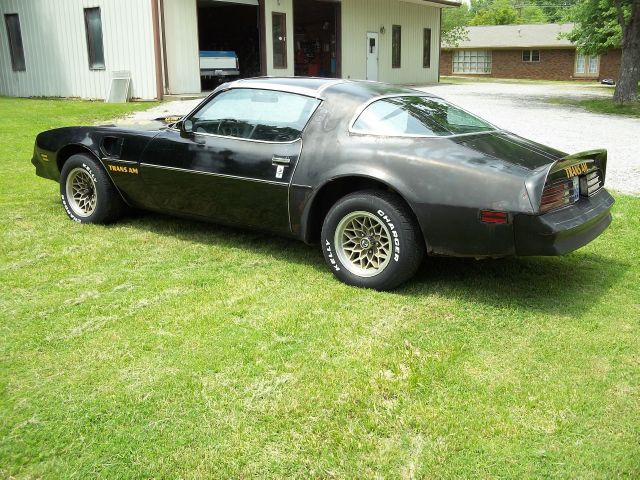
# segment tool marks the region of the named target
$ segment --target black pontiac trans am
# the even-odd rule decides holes
[[[130,206],[231,225],[262,229],[321,245],[327,264],[335,276],[348,284],[384,290],[395,288],[415,273],[425,255],[492,258],[516,255],[559,255],[575,250],[594,239],[610,225],[613,199],[605,189],[606,150],[597,150],[571,155],[525,139],[498,128],[437,97],[416,90],[372,82],[302,78],[258,78],[221,85],[189,114],[174,123],[158,121],[142,125],[113,125],[60,128],[37,135],[33,159],[37,175],[59,182],[63,208],[71,219],[85,224],[114,222]]]

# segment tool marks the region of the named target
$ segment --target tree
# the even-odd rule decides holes
[[[548,23],[563,23],[568,21],[567,16],[570,10],[579,0],[528,0],[524,3],[523,0],[515,0],[516,4],[516,8],[521,8],[523,3],[538,6],[543,12]]]
[[[442,42],[448,46],[457,47],[461,41],[469,39],[466,27],[469,23],[471,16],[469,8],[466,4],[462,4],[459,8],[455,8],[443,9],[442,24]]]
[[[547,23],[548,19],[544,12],[542,8],[537,5],[532,4],[522,6],[520,10],[518,19],[518,23],[525,24],[536,24]]]
[[[470,23],[472,25],[504,25],[517,23],[518,17],[518,13],[509,0],[495,0],[491,2],[485,2],[486,8],[477,11]]]
[[[620,104],[638,102],[638,83],[640,79],[640,0],[580,0],[573,9],[573,19],[576,24],[573,30],[566,36],[577,45],[579,51],[586,54],[598,55],[610,49],[622,47],[622,56],[619,77],[614,94],[614,100]]]

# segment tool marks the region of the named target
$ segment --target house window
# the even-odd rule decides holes
[[[401,68],[401,26],[397,25],[392,25],[392,68]]]
[[[423,68],[431,68],[430,62],[431,56],[431,28],[424,28],[423,33]]]
[[[101,70],[105,69],[104,51],[100,8],[98,6],[94,8],[85,8],[84,11],[86,34],[87,47],[88,51],[89,67],[92,70]]]
[[[273,67],[276,69],[287,69],[287,48],[286,13],[272,12],[272,30],[273,52]]]
[[[599,71],[599,59],[600,59],[598,55],[584,55],[576,52],[575,74],[578,75],[590,76],[594,76],[598,75]]]
[[[24,53],[19,20],[18,14],[5,14],[5,22],[7,31],[10,55],[13,71],[24,71],[26,70]]]
[[[491,51],[487,50],[455,50],[453,57],[453,73],[472,74],[491,74],[492,58]]]
[[[525,62],[539,62],[540,60],[540,51],[538,50],[523,50],[522,53],[522,61]]]

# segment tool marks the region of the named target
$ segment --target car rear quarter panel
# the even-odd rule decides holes
[[[521,165],[506,162],[464,144],[483,136],[424,138],[388,137],[349,133],[348,126],[362,100],[345,95],[336,95],[328,98],[314,116],[304,133],[303,152],[293,179],[292,224],[299,223],[303,225],[318,191],[329,182],[347,176],[362,176],[378,180],[399,193],[413,210],[423,232],[429,252],[433,254],[464,256],[499,256],[514,254],[512,225],[483,224],[479,220],[479,209],[532,213],[533,209],[524,181],[533,171]]]

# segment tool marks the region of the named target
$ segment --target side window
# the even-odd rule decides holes
[[[286,20],[286,13],[272,12],[273,60],[273,67],[276,69],[287,69],[287,43]]]
[[[401,68],[401,25],[392,25],[392,68]]]
[[[320,102],[318,99],[290,93],[255,89],[232,89],[218,95],[191,117],[194,132],[262,141],[281,142],[293,141],[300,137],[302,131],[313,113]]]
[[[89,63],[90,70],[100,70],[105,69],[102,27],[100,9],[99,7],[92,8],[84,8],[86,35]]]
[[[423,28],[423,68],[431,68],[431,28]]]
[[[26,70],[24,53],[19,18],[18,14],[5,14],[5,22],[8,36],[9,48],[12,66],[13,71],[24,71]]]

